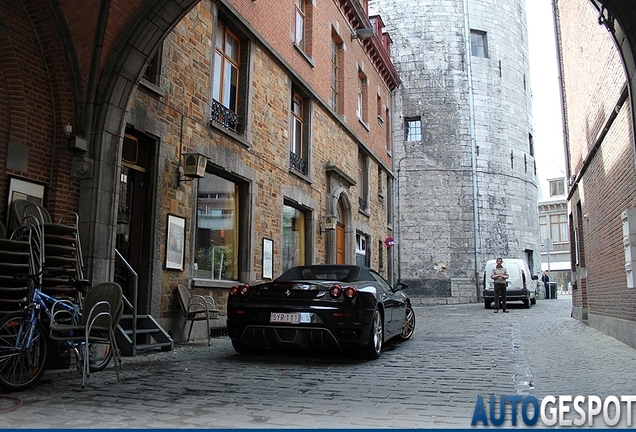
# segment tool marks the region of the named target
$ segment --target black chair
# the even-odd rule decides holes
[[[90,346],[96,344],[107,344],[112,353],[118,381],[120,381],[119,369],[121,360],[115,337],[115,332],[123,313],[124,304],[121,286],[115,282],[104,282],[88,289],[82,304],[82,316],[79,324],[70,324],[71,314],[57,304],[64,302],[69,303],[67,299],[55,303],[52,309],[52,314],[50,326],[50,338],[59,341],[71,341],[77,348],[76,354],[78,365],[82,371],[82,390],[90,375],[91,350]]]

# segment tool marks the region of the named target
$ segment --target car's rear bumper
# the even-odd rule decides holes
[[[334,351],[341,351],[351,348],[362,347],[368,343],[373,315],[373,311],[363,311],[346,318],[328,316],[335,311],[317,313],[310,323],[290,324],[269,323],[271,313],[262,311],[241,308],[241,313],[237,314],[232,309],[228,310],[227,328],[229,338],[240,341],[245,347],[260,349],[265,348],[296,347],[315,350]]]

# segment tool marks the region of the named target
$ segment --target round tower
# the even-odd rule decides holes
[[[382,16],[393,41],[392,55],[395,66],[403,82],[394,97],[394,120],[393,151],[396,197],[396,271],[398,278],[409,285],[411,296],[452,298],[454,302],[479,301],[485,261],[499,256],[526,259],[533,274],[540,272],[540,252],[537,198],[537,179],[532,136],[531,93],[529,82],[528,41],[524,0],[437,0],[433,1],[375,0],[370,2],[371,9]]]

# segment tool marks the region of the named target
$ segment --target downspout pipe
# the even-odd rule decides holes
[[[469,20],[469,11],[468,0],[463,0],[464,23],[465,29],[465,47],[467,71],[468,95],[469,117],[469,126],[471,157],[471,169],[473,200],[473,218],[474,240],[474,265],[475,287],[478,299],[479,297],[479,277],[478,258],[480,250],[479,222],[478,213],[478,197],[476,149],[475,126],[474,104],[472,72],[471,46]]]

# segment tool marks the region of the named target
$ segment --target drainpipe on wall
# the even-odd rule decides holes
[[[478,192],[477,183],[476,160],[475,123],[472,75],[471,52],[471,47],[468,6],[468,0],[463,0],[464,20],[465,29],[467,77],[468,83],[469,126],[470,135],[471,157],[471,171],[473,195],[473,213],[474,235],[474,267],[475,285],[477,297],[479,299],[479,280],[478,257],[480,246],[478,211]]]

